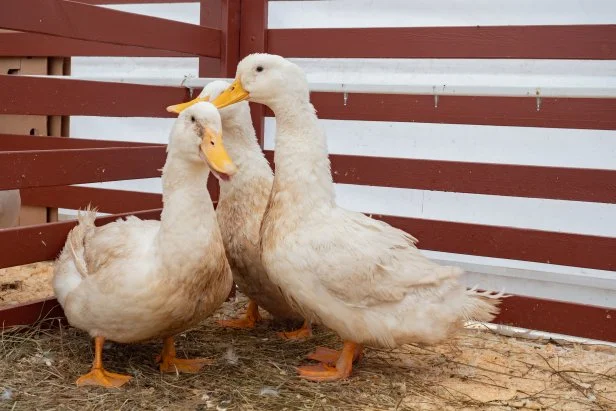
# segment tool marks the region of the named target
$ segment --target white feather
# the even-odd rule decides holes
[[[272,279],[283,291],[289,300],[307,319],[319,321],[336,331],[343,339],[367,345],[391,347],[410,342],[436,343],[449,336],[469,318],[488,322],[496,313],[500,295],[466,290],[459,281],[462,270],[456,267],[441,266],[424,257],[415,245],[416,239],[409,234],[361,214],[336,207],[325,136],[309,99],[305,75],[296,65],[278,56],[255,54],[245,58],[238,66],[237,76],[253,101],[267,105],[274,111],[276,118],[275,176],[270,204],[262,226],[262,260]]]
[[[179,118],[174,125],[162,178],[164,207],[161,221],[143,220],[132,216],[95,228],[96,211],[89,207],[78,215],[78,224],[69,234],[64,248],[56,262],[53,283],[55,293],[71,325],[86,330],[93,336],[101,336],[117,342],[134,342],[171,336],[195,324],[213,312],[225,299],[230,291],[232,280],[214,210],[206,186],[209,171],[198,155],[201,140],[189,116],[194,115],[207,126],[220,131],[220,119],[215,107],[203,103]]]

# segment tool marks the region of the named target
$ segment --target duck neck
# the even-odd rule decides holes
[[[221,199],[230,190],[236,187],[247,189],[247,184],[256,179],[265,179],[270,184],[273,177],[271,169],[256,138],[256,134],[252,124],[248,121],[235,121],[232,119],[225,119],[223,116],[223,134],[225,141],[225,147],[233,161],[238,168],[237,174],[231,179],[227,181],[220,181],[221,193]]]
[[[180,259],[185,263],[191,263],[198,264],[205,260],[204,255],[210,251],[206,248],[211,241],[211,236],[218,232],[215,213],[206,184],[209,172],[206,166],[197,162],[187,160],[183,157],[170,152],[162,172],[163,198],[164,208],[161,217],[161,222],[158,238],[159,255],[163,262],[172,264]]]
[[[274,159],[275,163],[275,174],[273,188],[273,194],[280,191],[290,192],[290,196],[284,198],[301,198],[303,204],[316,207],[325,205],[330,206],[335,206],[335,197],[325,133],[318,124],[318,120],[313,105],[307,101],[281,101],[271,106],[276,118],[276,135]]]

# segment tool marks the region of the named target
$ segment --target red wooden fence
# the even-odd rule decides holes
[[[202,9],[219,18],[201,25],[194,25],[117,11],[86,4],[135,3],[140,1],[96,1],[76,2],[60,0],[3,1],[0,5],[0,28],[19,31],[0,33],[0,56],[107,56],[176,57],[197,56],[213,68],[209,75],[225,77],[233,70],[239,58],[239,54],[232,58],[228,49],[228,18],[240,4],[239,0],[201,0]],[[23,204],[77,209],[91,203],[112,216],[98,218],[99,223],[109,222],[122,215],[134,214],[144,218],[159,218],[163,200],[159,194],[142,193],[69,186],[77,183],[158,177],[165,158],[164,145],[45,137],[0,135],[0,189],[21,188]],[[0,114],[31,114],[50,115],[60,112],[71,115],[168,117],[165,106],[189,98],[188,90],[178,87],[162,87],[96,82],[78,82],[55,79],[0,75]],[[55,258],[74,222],[59,222],[35,226],[0,230],[0,241],[12,252],[0,254],[0,268],[48,260]],[[0,322],[5,326],[30,323],[47,316],[61,314],[56,301],[52,299],[0,310]]]
[[[100,8],[94,4],[140,3],[146,0],[72,2],[63,0],[14,0],[0,3],[0,27],[20,31],[0,34],[0,56],[199,56],[201,77],[233,77],[237,62],[248,53],[265,51],[290,57],[417,58],[616,59],[616,29],[615,25],[311,29],[267,29],[267,0],[201,0],[201,26],[192,25]],[[154,219],[160,214],[161,195],[69,186],[75,183],[156,177],[164,160],[164,145],[0,135],[0,189],[21,188],[25,204],[77,209],[90,203],[115,216],[100,218],[101,224],[127,212]],[[616,204],[616,171],[341,155],[331,158],[336,182],[341,183],[497,195],[609,203]],[[537,111],[534,97],[444,96],[435,108],[433,96],[351,93],[344,105],[341,93],[313,93],[312,98],[321,118],[340,119],[616,130],[616,98],[542,98],[541,110]],[[416,235],[424,249],[616,271],[616,238],[389,216],[375,216]],[[186,88],[8,76],[0,76],[0,114],[76,115],[166,117],[165,106],[190,98]],[[616,309],[519,296],[506,299],[497,322],[560,333],[616,341]],[[11,252],[0,256],[0,268],[55,258],[74,222],[63,222],[0,231],[0,243],[11,244]],[[0,311],[0,320],[5,326],[30,323],[42,316],[59,314],[52,300]],[[265,111],[262,106],[252,106],[253,121],[262,142]],[[209,186],[217,199],[215,183]]]

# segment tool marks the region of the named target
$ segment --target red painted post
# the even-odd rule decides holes
[[[267,31],[268,9],[268,0],[241,0],[241,28],[239,53],[240,59],[252,53],[267,51]],[[264,106],[251,103],[251,112],[254,127],[261,146],[263,148],[264,140],[264,118],[265,110]]]
[[[219,77],[223,78],[234,77],[239,57],[240,21],[241,0],[200,0],[200,25],[221,29],[221,58],[199,57],[199,77]],[[219,188],[217,180],[212,176],[208,181],[208,187],[213,201],[217,201],[219,194]]]
[[[234,77],[237,64],[239,60],[240,20],[241,0],[201,0],[200,5],[200,24],[204,26],[217,28],[221,29],[221,55],[220,59],[215,58],[201,57],[199,60],[199,77]]]

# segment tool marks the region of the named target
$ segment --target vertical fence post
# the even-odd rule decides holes
[[[237,64],[239,60],[240,22],[241,0],[200,0],[200,25],[217,28],[221,29],[221,59],[204,57],[199,57],[199,77],[234,77]]]
[[[241,0],[200,0],[200,25],[210,27],[221,29],[221,58],[199,57],[199,77],[234,77],[237,64],[239,60],[240,20]],[[211,176],[208,180],[208,188],[213,201],[217,201],[219,194],[219,186],[216,178]]]
[[[268,0],[241,0],[241,26],[239,52],[240,59],[252,53],[267,51],[267,32],[268,10]],[[260,144],[263,149],[264,143],[264,119],[265,109],[263,105],[251,104],[251,112],[253,123]]]

